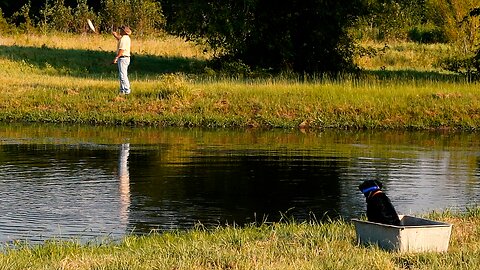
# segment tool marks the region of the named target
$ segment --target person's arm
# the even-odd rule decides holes
[[[124,49],[123,51],[123,49],[119,49],[115,58],[113,62],[113,63],[117,63],[119,58],[122,56],[123,56]]]
[[[118,40],[120,40],[122,36],[115,31],[112,31],[112,35]]]
[[[115,64],[118,62],[118,58],[123,55],[123,50],[119,49],[121,50],[118,50],[117,54],[112,63]],[[111,32],[114,37],[118,40],[122,39],[121,38],[121,34],[120,36],[116,31],[111,30],[113,31]]]

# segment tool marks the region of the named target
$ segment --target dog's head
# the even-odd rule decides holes
[[[369,193],[373,191],[379,190],[381,189],[383,185],[380,181],[374,180],[367,180],[358,186],[358,187],[361,192],[366,196],[368,196]]]

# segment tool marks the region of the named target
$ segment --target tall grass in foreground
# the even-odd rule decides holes
[[[480,235],[478,230],[480,223],[480,210],[471,210],[464,214],[450,213],[433,213],[429,217],[454,224],[449,251],[445,253],[400,253],[384,251],[375,246],[361,246],[357,244],[353,225],[345,221],[333,221],[321,223],[275,223],[256,226],[252,225],[243,227],[227,226],[209,230],[201,227],[189,231],[179,232],[156,233],[146,236],[128,236],[119,243],[83,245],[73,242],[61,242],[51,241],[39,246],[19,245],[8,247],[0,254],[0,269],[179,269],[476,269],[480,263]]]

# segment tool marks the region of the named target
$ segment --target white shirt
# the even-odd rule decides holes
[[[123,35],[119,41],[118,40],[117,52],[117,54],[119,50],[123,50],[123,56],[131,56],[130,54],[131,40],[129,36],[130,35]]]

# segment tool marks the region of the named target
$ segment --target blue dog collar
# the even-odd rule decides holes
[[[367,188],[363,190],[362,189],[362,193],[364,193],[364,194],[369,192],[372,191],[381,189],[377,186],[374,186]]]

